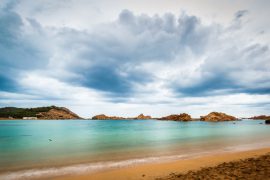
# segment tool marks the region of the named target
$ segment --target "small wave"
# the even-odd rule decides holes
[[[92,173],[104,170],[120,168],[140,164],[160,162],[167,162],[175,160],[186,159],[208,155],[212,155],[217,154],[224,152],[233,152],[249,150],[264,148],[270,147],[270,142],[266,143],[261,143],[242,145],[226,147],[222,149],[202,152],[196,153],[192,153],[177,155],[166,156],[156,157],[150,157],[138,159],[133,159],[118,161],[112,161],[92,163],[73,165],[61,167],[56,167],[39,169],[21,170],[23,171],[11,172],[5,173],[0,175],[0,180],[12,180],[31,179],[35,179],[45,177],[49,178],[50,177],[59,176],[72,175],[88,173]]]

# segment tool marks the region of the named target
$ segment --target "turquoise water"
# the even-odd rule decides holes
[[[234,122],[225,122],[213,123],[196,121],[192,122],[159,121],[153,120],[119,120],[115,121],[107,120],[102,121],[96,120],[37,120],[15,120],[9,121],[2,120],[0,123],[0,171],[27,169],[39,167],[49,167],[67,165],[72,164],[110,161],[111,162],[132,159],[140,159],[152,157],[159,157],[175,155],[184,155],[190,153],[196,153],[209,151],[230,150],[246,147],[257,147],[261,146],[270,147],[270,126],[261,123],[264,121],[245,120]]]

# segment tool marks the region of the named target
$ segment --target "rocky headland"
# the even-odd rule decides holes
[[[51,109],[47,112],[41,112],[37,114],[36,115],[38,119],[83,119],[76,114],[68,109],[64,107],[55,107]]]
[[[83,119],[68,109],[64,107],[50,106],[46,107],[28,108],[22,108],[10,107],[0,108],[0,118],[3,119]]]
[[[183,114],[174,114],[160,118],[157,119],[160,120],[164,120],[179,121],[191,121],[192,119],[190,115],[185,113],[181,113]]]
[[[237,120],[237,118],[233,116],[225,114],[226,113],[216,112],[213,112],[209,113],[209,114],[205,116],[201,116],[200,119],[202,121],[218,122],[221,121],[233,121]]]

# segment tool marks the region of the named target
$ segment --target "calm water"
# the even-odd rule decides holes
[[[201,153],[209,151],[227,151],[246,148],[270,147],[270,126],[263,124],[259,124],[265,121],[243,120],[235,123],[231,122],[207,123],[209,122],[175,122],[171,121],[137,120],[98,121],[90,120],[61,120],[50,121],[46,120],[42,121],[12,120],[14,121],[0,121],[0,172],[2,171],[55,166],[82,163],[95,163],[107,161],[114,162],[132,159],[155,159],[155,157],[164,157],[174,155],[184,155],[192,153]]]

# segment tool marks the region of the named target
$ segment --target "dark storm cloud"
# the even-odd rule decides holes
[[[123,93],[131,95],[134,90],[134,84],[138,84],[142,85],[155,81],[155,73],[158,69],[151,71],[145,69],[144,65],[148,63],[170,63],[173,61],[186,61],[185,56],[191,51],[195,56],[201,54],[207,45],[211,31],[210,26],[202,26],[200,21],[197,17],[184,14],[177,18],[172,14],[166,14],[163,16],[153,16],[143,15],[135,16],[131,11],[125,10],[120,13],[118,20],[109,25],[98,27],[94,33],[82,33],[68,30],[64,30],[61,34],[63,38],[68,37],[65,41],[67,45],[65,48],[70,49],[77,50],[75,55],[76,63],[69,66],[69,70],[78,74],[79,79],[74,79],[74,81],[90,88],[96,89],[118,95],[123,95]]]
[[[193,84],[192,86],[188,87],[181,87],[177,89],[177,87],[175,87],[177,92],[181,92],[180,93],[185,95],[186,96],[198,96],[196,97],[205,96],[220,95],[224,94],[228,94],[233,93],[232,91],[238,88],[237,86],[233,84],[233,80],[229,79],[227,79],[220,74],[219,76],[218,73],[213,76],[215,77],[205,77],[205,79],[203,79],[197,84]]]
[[[121,77],[116,68],[114,66],[114,68],[110,66],[103,66],[99,65],[101,66],[95,66],[89,69],[87,73],[83,73],[85,80],[81,82],[83,85],[94,88],[99,90],[112,92],[124,94],[130,91],[131,89],[130,81],[126,78]]]
[[[20,76],[21,72],[32,70],[39,67],[44,66],[47,62],[46,57],[43,53],[43,50],[38,47],[33,43],[31,41],[31,36],[26,36],[24,33],[25,24],[23,22],[22,18],[16,13],[11,10],[16,1],[11,1],[11,3],[7,3],[6,6],[3,6],[0,12],[0,72],[0,90],[10,91],[19,90],[19,86],[17,82],[19,82],[21,77]]]
[[[16,56],[13,51],[12,49],[17,47],[18,45],[18,39],[20,35],[20,31],[21,27],[23,24],[21,19],[20,16],[13,12],[9,12],[9,10],[3,9],[0,13],[0,67],[0,81],[1,85],[0,86],[0,90],[11,91],[15,90],[16,88],[16,83],[14,79],[13,79],[15,75],[16,77],[17,72],[15,70],[15,74],[12,75],[11,72],[12,66],[17,66],[17,63],[14,62],[18,59],[9,58],[12,56]]]
[[[23,24],[22,20],[19,15],[13,12],[11,12],[7,10],[5,11],[6,10],[2,11],[1,10],[0,17],[0,41],[2,46],[8,47],[12,48],[12,46],[16,45],[17,39],[18,41],[18,36],[20,36],[21,27]]]
[[[248,10],[240,10],[236,12],[235,15],[235,19],[239,19],[246,15],[247,13],[248,15]]]
[[[218,53],[214,56],[209,56],[200,67],[201,75],[199,81],[195,82],[190,86],[186,87],[176,87],[176,91],[189,96],[210,96],[216,94],[233,94],[237,93],[258,94],[269,94],[270,92],[269,69],[270,55],[268,46],[258,44],[254,44],[243,48],[234,48],[228,47],[228,49],[222,49],[222,52]]]
[[[15,81],[4,75],[0,74],[0,91],[8,91],[13,92],[17,90],[17,85],[16,81]]]

